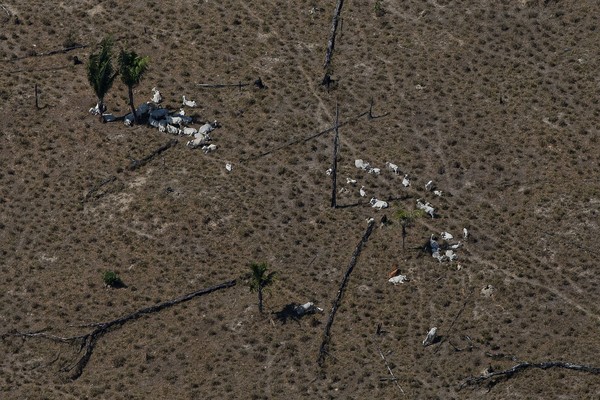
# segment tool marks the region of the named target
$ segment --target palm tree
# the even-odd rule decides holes
[[[112,51],[113,41],[111,37],[106,37],[100,43],[100,49],[99,53],[92,53],[89,58],[87,66],[87,74],[88,80],[94,91],[97,97],[97,105],[95,111],[99,113],[102,119],[102,113],[106,110],[106,106],[104,104],[104,98],[106,94],[110,89],[117,74],[112,64]]]
[[[271,272],[267,274],[268,264],[266,263],[253,263],[250,265],[251,271],[250,290],[258,292],[258,304],[259,312],[263,313],[263,290],[272,284],[275,280],[276,272]]]
[[[137,123],[137,118],[135,110],[133,95],[133,87],[138,85],[143,77],[148,68],[149,62],[149,56],[143,57],[139,56],[133,51],[120,50],[119,59],[119,71],[122,81],[128,88],[129,102],[134,118],[134,123]]]
[[[407,236],[407,227],[412,226],[415,219],[423,216],[424,212],[421,210],[415,210],[409,211],[400,209],[395,212],[395,217],[399,220],[402,227],[402,246],[403,252],[405,249],[405,239]]]

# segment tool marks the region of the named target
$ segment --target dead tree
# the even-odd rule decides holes
[[[14,336],[26,339],[31,338],[40,338],[62,343],[75,344],[79,344],[79,351],[84,350],[80,358],[72,366],[66,366],[61,369],[62,372],[71,372],[70,379],[75,380],[80,377],[91,357],[97,341],[104,335],[128,322],[138,319],[143,316],[158,312],[162,310],[193,299],[193,298],[231,287],[236,285],[236,280],[231,280],[217,285],[196,291],[155,305],[140,309],[134,312],[110,321],[83,325],[94,328],[91,332],[75,336],[65,337],[49,334],[44,331],[28,332],[13,332],[2,335],[2,339],[8,336]]]
[[[567,362],[557,361],[549,361],[551,362],[534,363],[524,362],[514,365],[513,367],[506,370],[488,372],[480,376],[467,378],[458,389],[461,389],[467,386],[477,386],[487,381],[492,386],[502,380],[506,380],[529,368],[546,370],[552,368],[561,368],[590,373],[596,375],[600,375],[600,368],[586,365],[575,364]]]
[[[37,82],[34,86],[35,105],[36,110],[39,110],[39,98],[38,85]]]
[[[171,147],[175,146],[179,142],[175,139],[172,139],[164,145],[155,150],[150,154],[140,160],[133,159],[128,169],[132,171],[139,168],[144,165],[155,157]]]
[[[327,72],[329,69],[334,49],[338,23],[340,18],[341,11],[343,4],[344,0],[338,0],[337,2],[332,21],[332,25],[328,42],[324,65],[324,68]]]
[[[363,236],[353,252],[349,265],[341,283],[335,299],[334,299],[328,320],[324,330],[323,339],[320,348],[317,362],[320,367],[323,367],[326,355],[328,354],[330,337],[330,332],[337,310],[340,305],[342,297],[350,275],[352,273],[363,247],[369,239],[373,229],[375,221],[371,219],[368,224],[368,226]]]
[[[333,147],[332,170],[331,174],[332,178],[332,188],[331,207],[336,209],[337,205],[336,199],[337,189],[337,162],[339,143],[339,131],[338,127],[339,121],[339,108],[336,103],[336,113],[334,129],[335,132],[333,140]]]

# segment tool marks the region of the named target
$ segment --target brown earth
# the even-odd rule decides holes
[[[460,388],[467,377],[480,375],[484,369],[503,370],[521,362],[562,361],[599,366],[600,293],[596,252],[600,205],[598,35],[600,3],[590,0],[504,1],[346,1],[333,59],[334,89],[319,86],[335,2],[156,1],[142,2],[108,1],[49,2],[9,0],[0,7],[0,205],[1,325],[0,397],[4,399],[369,398],[474,398],[591,399],[600,397],[600,376],[566,369],[527,370],[495,385]],[[85,61],[100,39],[112,34],[121,45],[151,57],[151,69],[135,91],[137,102],[150,100],[153,85],[161,90],[166,108],[179,109],[182,94],[197,100],[196,121],[218,120],[223,126],[212,134],[218,151],[208,154],[185,147],[185,139],[136,171],[126,169],[132,158],[141,159],[173,137],[149,127],[100,122],[87,111],[96,102],[82,65],[73,65],[73,56]],[[78,346],[37,338],[20,338],[9,333],[43,330],[62,337],[91,331],[81,324],[107,321],[180,295],[236,278],[238,285],[133,321],[101,337],[80,379],[72,381],[60,369],[78,359]],[[393,222],[375,229],[358,260],[332,327],[330,350],[322,370],[316,362],[328,313],[354,249],[367,227],[366,218],[385,215]],[[337,198],[341,208],[330,208],[331,134],[283,147],[332,126],[337,102],[342,123],[368,110],[372,98],[377,119],[359,118],[340,128],[339,182],[350,190]],[[453,263],[441,263],[419,250],[432,234],[448,231],[458,237],[465,226],[472,232]],[[243,278],[250,262],[267,262],[279,278],[265,299],[266,315],[258,314],[256,297]],[[439,217],[416,219],[402,252],[400,224],[392,217],[397,209],[414,209],[417,197],[433,203]],[[274,315],[289,303],[313,301],[326,312],[283,324]],[[111,113],[127,113],[126,88],[118,81],[105,99]],[[260,76],[268,87],[204,89],[196,84],[251,82]],[[128,287],[117,289],[103,287],[102,272],[115,269]],[[385,166],[386,160],[396,163],[413,181],[408,189]],[[394,263],[411,281],[395,287],[386,280]],[[382,169],[381,176],[369,175],[353,166],[359,157]],[[424,348],[420,342],[434,325],[443,340]],[[377,212],[366,203],[371,196],[391,201],[390,208]],[[90,45],[67,53],[40,55],[75,43]],[[432,179],[444,194],[439,198],[423,188]],[[406,395],[390,380],[380,349]],[[39,111],[35,109],[34,84],[40,86]],[[90,195],[90,190],[114,175],[115,179]],[[358,179],[357,187],[346,186],[346,176]],[[363,184],[368,197],[357,194]]]

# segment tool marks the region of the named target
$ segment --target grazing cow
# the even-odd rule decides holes
[[[421,209],[422,210],[433,218],[434,218],[435,212],[435,210],[428,202],[424,203],[421,202],[421,199],[417,199],[417,208]]]
[[[405,187],[411,186],[410,185],[410,180],[408,178],[408,174],[405,174],[402,181],[402,185]]]
[[[400,172],[398,165],[388,162],[386,162],[386,166],[391,170],[392,170],[394,174],[399,174]]]

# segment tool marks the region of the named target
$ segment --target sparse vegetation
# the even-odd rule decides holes
[[[102,277],[103,281],[106,286],[115,288],[119,288],[124,286],[124,283],[116,272],[111,270],[110,270],[103,272]]]

